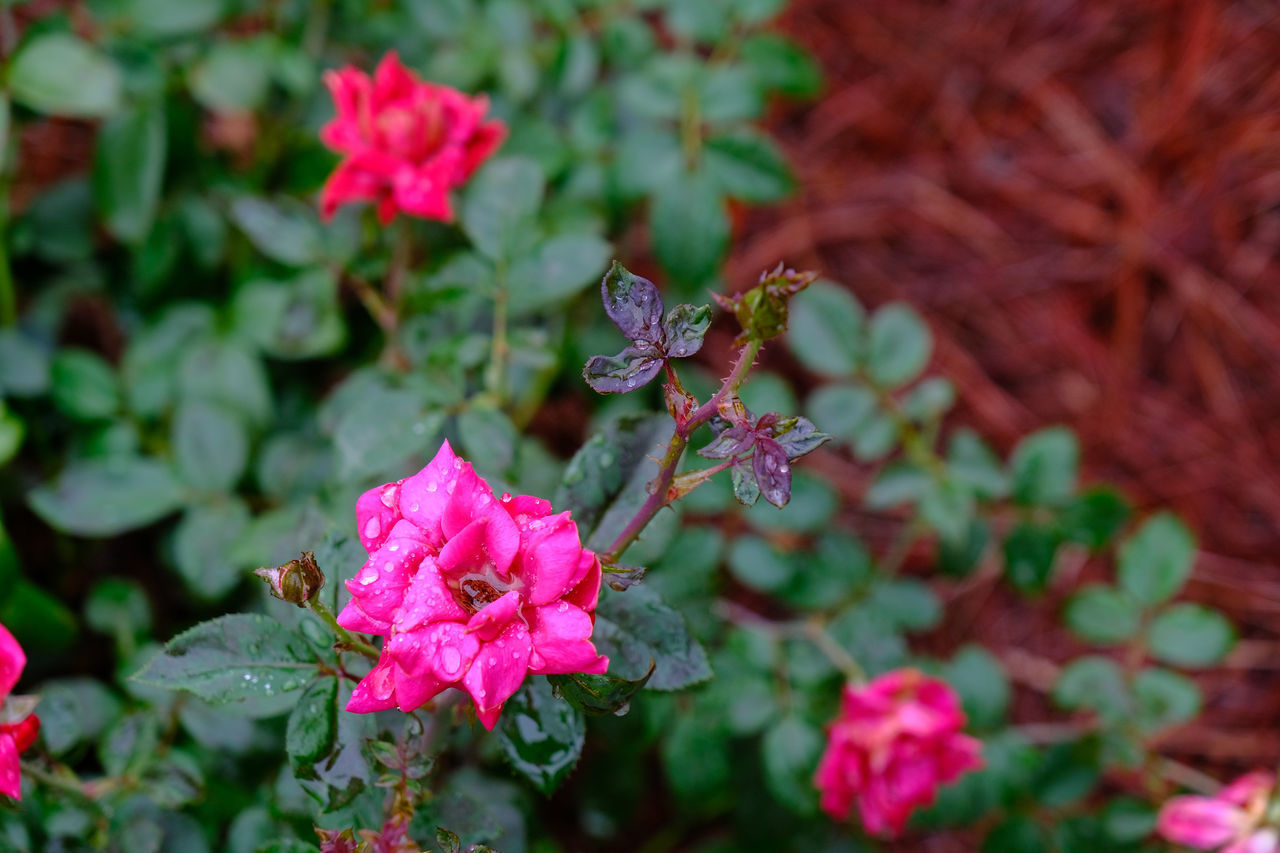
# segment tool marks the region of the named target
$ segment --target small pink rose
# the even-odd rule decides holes
[[[20,765],[19,756],[34,743],[41,723],[35,714],[27,714],[15,722],[5,723],[0,721],[0,793],[16,799],[21,799]],[[15,638],[4,626],[0,624],[0,706],[4,706],[17,682],[26,663],[25,654]],[[0,715],[0,720],[5,719],[5,715]]]

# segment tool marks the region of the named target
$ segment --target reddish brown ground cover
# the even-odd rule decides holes
[[[847,283],[867,305],[905,298],[926,314],[938,342],[933,368],[957,382],[963,402],[953,420],[975,426],[1006,451],[1025,432],[1051,423],[1068,423],[1082,438],[1085,481],[1115,481],[1142,510],[1171,506],[1197,529],[1203,547],[1188,596],[1227,609],[1245,638],[1223,668],[1201,676],[1208,708],[1200,722],[1165,735],[1161,747],[1181,761],[1222,773],[1280,759],[1280,696],[1275,675],[1280,662],[1280,546],[1280,150],[1280,14],[1272,3],[1199,0],[1120,4],[1107,0],[796,0],[782,26],[820,59],[828,85],[819,103],[778,113],[774,127],[799,175],[802,191],[783,208],[748,215],[729,280],[746,281],[781,257]],[[1028,619],[1023,602],[994,588],[990,574],[949,589],[951,608],[938,648],[973,637],[1001,653],[1024,685],[1042,682],[1071,646],[1053,616],[1065,590],[1082,576],[1104,576],[1108,565],[1060,565],[1059,585]],[[1043,703],[1023,696],[1018,716],[1034,721]]]

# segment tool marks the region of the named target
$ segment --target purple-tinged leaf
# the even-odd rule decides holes
[[[748,426],[738,425],[724,430],[717,435],[709,444],[697,451],[702,457],[714,459],[723,459],[746,452],[755,441],[755,434]]]
[[[788,460],[793,460],[809,453],[830,439],[829,435],[818,431],[812,422],[805,418],[798,417],[781,418],[774,422],[770,428],[772,436],[784,450]]]
[[[668,357],[675,358],[691,356],[701,349],[705,335],[711,321],[711,310],[709,304],[699,307],[683,304],[675,307],[667,314],[663,328],[663,343]]]
[[[605,582],[612,588],[620,592],[641,581],[647,572],[645,567],[622,565],[605,565],[603,569]]]
[[[759,484],[750,461],[745,459],[738,459],[731,468],[731,477],[735,498],[742,504],[746,506],[753,506],[759,499],[761,492]]]
[[[791,486],[791,475],[787,454],[781,445],[773,439],[758,435],[754,454],[752,467],[762,495],[768,502],[780,508],[789,503]]]
[[[597,393],[626,393],[646,384],[662,370],[663,360],[659,352],[650,346],[641,347],[631,346],[614,356],[593,355],[584,367],[583,378]]]
[[[607,314],[627,338],[637,343],[660,344],[663,332],[662,323],[664,304],[656,286],[649,280],[631,273],[615,260],[611,267],[602,280],[601,289],[603,303]]]

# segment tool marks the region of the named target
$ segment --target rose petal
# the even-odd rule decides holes
[[[4,626],[0,624],[0,701],[11,692],[16,685],[26,662],[25,653],[15,638]]]
[[[445,621],[461,622],[467,619],[467,613],[457,601],[432,559],[428,557],[423,562],[405,592],[394,622],[396,632],[411,631],[429,623]]]
[[[522,622],[512,624],[493,642],[484,644],[464,679],[464,686],[472,697],[478,716],[485,728],[491,730],[496,722],[503,703],[515,693],[527,673],[531,648],[528,630]]]
[[[521,594],[515,590],[511,590],[472,615],[467,625],[466,630],[486,642],[493,640],[512,622],[519,617],[523,600]]]
[[[449,501],[449,490],[457,475],[455,464],[461,461],[453,452],[448,441],[444,441],[436,455],[420,472],[402,481],[400,497],[400,510],[403,517],[409,520],[422,531],[425,539],[437,549],[446,541],[440,525]]]
[[[0,733],[0,793],[18,800],[21,800],[20,760],[19,754],[12,736]]]
[[[346,705],[346,710],[355,713],[366,713],[389,709],[396,706],[396,697],[393,664],[393,659],[384,651],[375,667],[356,685]]]
[[[590,639],[594,626],[591,616],[577,606],[562,602],[532,609],[533,619],[531,623],[530,638],[538,660],[537,666],[531,666],[531,672],[543,674],[591,673],[603,674],[608,668],[608,659],[598,653]]]
[[[525,546],[523,557],[523,573],[529,603],[536,606],[555,601],[569,593],[579,569],[582,548],[576,526],[566,512],[543,520],[530,522],[530,527],[534,532]]]

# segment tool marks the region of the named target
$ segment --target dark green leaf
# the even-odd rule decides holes
[[[0,396],[28,397],[44,393],[51,381],[51,362],[49,348],[25,334],[17,327],[0,328]]]
[[[184,490],[165,464],[150,458],[114,457],[73,462],[51,483],[34,488],[28,495],[29,506],[45,521],[59,530],[83,536],[110,536],[150,524],[177,509],[185,499]]]
[[[458,415],[457,430],[463,450],[468,458],[473,459],[477,470],[483,475],[498,476],[507,471],[514,462],[518,437],[517,429],[508,417],[499,409],[478,405],[473,405]]]
[[[931,356],[933,345],[932,335],[923,320],[915,310],[904,303],[891,303],[876,310],[869,321],[866,357],[866,369],[871,380],[882,387],[892,389],[910,383],[924,370]]]
[[[339,475],[344,480],[390,477],[402,469],[406,459],[433,446],[444,419],[441,413],[432,409],[416,391],[381,384],[367,387],[354,403],[343,411],[333,431]]]
[[[1194,603],[1173,604],[1155,617],[1148,630],[1147,640],[1152,655],[1165,662],[1181,666],[1194,667],[1207,666],[1218,663],[1229,653],[1236,641],[1236,631],[1231,622],[1219,611]]]
[[[658,690],[677,690],[710,678],[712,674],[705,650],[689,633],[683,618],[643,585],[636,585],[623,592],[605,591],[601,596],[593,638],[600,652],[610,657],[610,673],[631,680],[641,679],[653,663],[657,666],[646,686]]]
[[[294,199],[281,198],[274,200],[242,194],[232,201],[229,209],[230,217],[262,254],[289,266],[302,267],[316,263],[324,257],[325,251],[324,239],[315,210]]]
[[[750,202],[763,203],[778,201],[788,195],[794,188],[794,181],[784,157],[770,138],[756,131],[739,130],[734,132],[711,137],[705,142],[704,153],[706,168],[724,194]]]
[[[187,484],[200,491],[216,493],[230,491],[243,474],[248,461],[249,449],[249,437],[244,422],[238,413],[219,403],[196,400],[181,403],[173,417],[171,439],[177,470]]]
[[[96,202],[110,231],[123,242],[137,245],[148,235],[156,214],[167,153],[167,140],[164,111],[160,103],[130,109],[114,116],[99,130],[94,164],[93,185]]]
[[[731,469],[731,480],[735,499],[743,505],[749,507],[756,504],[761,494],[761,490],[752,465],[749,460],[740,459],[735,461]]]
[[[869,509],[885,509],[920,501],[932,485],[932,479],[930,473],[917,465],[906,462],[896,462],[882,468],[865,493],[862,501]]]
[[[104,769],[108,775],[118,776],[127,773],[135,774],[155,760],[159,742],[159,728],[158,721],[153,713],[146,711],[134,711],[120,719],[106,731],[98,745],[98,755]]]
[[[1135,635],[1139,628],[1142,616],[1140,604],[1124,591],[1107,585],[1091,584],[1082,588],[1073,595],[1066,604],[1065,619],[1067,627],[1080,638],[1088,642],[1101,645],[1111,645],[1123,643]]]
[[[42,725],[42,737],[45,745],[54,755],[61,756],[79,744],[95,740],[120,712],[122,704],[109,689],[99,682],[88,678],[70,678],[44,682],[38,712]]]
[[[761,33],[750,37],[742,43],[742,54],[752,74],[763,88],[793,97],[808,98],[816,95],[822,90],[822,74],[815,60],[805,50],[781,36],[771,33]]]
[[[64,348],[54,357],[51,367],[51,392],[54,403],[65,413],[74,418],[85,420],[93,420],[111,417],[119,410],[121,396],[118,377],[112,368],[98,354],[75,348]]]
[[[1062,505],[1070,499],[1075,489],[1079,456],[1079,446],[1075,434],[1065,427],[1050,427],[1027,436],[1014,448],[1010,461],[1014,500],[1023,505]]]
[[[1158,667],[1149,667],[1139,672],[1133,681],[1133,691],[1136,707],[1136,723],[1143,732],[1152,733],[1194,719],[1202,707],[1202,696],[1198,685],[1192,680],[1178,673]]]
[[[593,282],[608,259],[611,248],[608,242],[595,234],[575,232],[557,235],[541,242],[533,252],[521,255],[513,263],[508,274],[509,308],[514,315],[547,308],[578,294]]]
[[[766,783],[773,795],[792,811],[801,815],[811,815],[817,812],[817,792],[813,782],[813,777],[826,740],[821,730],[798,716],[792,715],[784,718],[768,730],[763,737],[761,747]]]
[[[568,464],[553,503],[559,510],[571,510],[586,543],[598,551],[606,550],[648,496],[644,486],[656,474],[656,465],[648,458],[660,453],[657,445],[671,433],[671,421],[666,415],[623,416],[587,441]]]
[[[982,853],[1042,853],[1050,848],[1044,832],[1033,818],[1022,816],[1012,816],[997,826],[987,835],[982,848]]]
[[[151,611],[145,590],[134,581],[111,577],[97,582],[91,590],[85,604],[84,614],[86,624],[97,632],[129,641],[138,635],[147,633],[151,626]]]
[[[1110,542],[1128,520],[1131,510],[1124,498],[1110,488],[1098,487],[1079,494],[1064,510],[1058,523],[1066,539],[1084,545],[1094,551],[1100,550]]]
[[[772,545],[764,538],[753,535],[743,535],[734,540],[728,555],[728,565],[734,577],[747,586],[758,591],[775,592],[787,586],[791,581],[798,568],[798,562],[787,553]]]
[[[187,690],[211,702],[245,702],[244,713],[260,716],[276,714],[295,705],[300,691],[316,672],[315,652],[303,638],[274,620],[260,614],[231,614],[204,622],[175,637],[133,678],[141,683],[173,690]]]
[[[960,697],[971,726],[976,729],[996,729],[1004,722],[1011,698],[1011,688],[1009,679],[1000,661],[982,646],[970,644],[963,647],[943,666],[941,674],[945,681],[955,689]]]
[[[265,353],[278,358],[301,359],[330,354],[340,348],[346,339],[346,328],[338,302],[337,281],[328,270],[313,269],[305,271],[288,281],[253,280],[244,285],[236,294],[232,308],[237,332]]]
[[[26,580],[18,578],[0,599],[0,624],[4,625],[29,648],[38,648],[43,653],[55,653],[63,651],[77,639],[78,621],[63,603],[39,587]]]
[[[311,765],[312,778],[299,778],[299,784],[328,812],[351,804],[372,783],[373,771],[366,753],[366,743],[376,735],[376,729],[372,715],[349,713],[339,710],[345,706],[350,697],[352,685],[345,681],[337,692],[333,710],[336,715],[336,733],[331,750],[315,759]],[[320,741],[325,739],[322,731],[310,733],[322,735],[311,739],[310,747],[318,747]]]
[[[337,705],[338,681],[336,677],[323,677],[312,681],[303,692],[289,716],[286,734],[286,750],[295,776],[300,779],[317,779],[315,764],[332,752],[336,741],[339,710]]]
[[[1149,518],[1119,546],[1117,571],[1120,585],[1146,605],[1158,604],[1171,598],[1181,590],[1192,570],[1196,548],[1194,536],[1179,518],[1168,512],[1161,512]]]
[[[187,588],[201,598],[208,600],[219,600],[236,586],[246,572],[230,558],[231,549],[240,539],[249,522],[250,514],[246,505],[237,498],[229,501],[189,507],[174,531],[173,544],[173,561]]]
[[[928,585],[921,581],[909,578],[884,579],[872,587],[865,604],[895,629],[909,632],[926,630],[936,626],[941,619],[942,607],[936,595]]]
[[[225,0],[184,0],[180,3],[174,3],[169,0],[127,0],[122,4],[121,15],[134,32],[144,36],[164,38],[205,31],[217,22],[223,12]]]
[[[52,115],[95,118],[109,115],[119,107],[122,91],[122,80],[119,68],[111,59],[75,35],[64,32],[50,32],[39,35],[24,45],[14,58],[8,72],[8,85],[15,101],[38,111]]]
[[[565,675],[549,675],[548,679],[559,694],[572,705],[588,714],[609,714],[622,715],[627,712],[631,698],[645,686],[655,669],[656,663],[641,679],[631,680],[604,675],[580,673]]]
[[[960,429],[953,433],[948,446],[947,463],[951,479],[969,489],[977,497],[985,499],[996,499],[1008,494],[1009,482],[1000,460],[977,434],[967,429]]]
[[[576,765],[585,740],[585,719],[580,711],[556,696],[550,684],[543,678],[530,678],[505,704],[498,729],[498,741],[505,757],[514,769],[545,794],[553,792]]]
[[[188,81],[193,95],[201,105],[214,112],[240,112],[256,110],[263,105],[269,90],[275,41],[272,37],[261,36],[238,41],[221,40],[214,43],[202,59],[192,67]]]
[[[1109,658],[1097,656],[1087,656],[1074,659],[1061,670],[1053,689],[1053,699],[1060,706],[1069,710],[1091,709],[1095,711],[1105,720],[1116,722],[1128,716],[1132,710],[1132,700],[1123,675],[1117,663]]]
[[[956,388],[950,380],[940,377],[930,377],[923,380],[908,392],[902,401],[903,412],[909,418],[915,421],[928,423],[937,421],[954,405],[956,398]]]
[[[826,281],[816,281],[790,300],[787,344],[806,367],[822,375],[832,377],[850,377],[857,370],[864,347],[865,312],[855,298],[847,289]],[[874,402],[874,395],[864,389],[847,386],[846,394],[854,394],[866,398],[857,400],[853,409],[842,414],[840,421],[850,424],[844,429],[838,423],[826,424],[819,421],[819,427],[828,432],[848,436],[866,416]]]
[[[1055,557],[1059,543],[1055,532],[1046,528],[1020,522],[1010,533],[1003,546],[1005,562],[1005,576],[1016,588],[1025,593],[1040,593],[1046,588],[1052,572]]]
[[[728,248],[730,228],[722,197],[706,172],[684,173],[657,191],[649,210],[650,232],[655,255],[670,278],[688,293],[708,282],[717,272]]]
[[[185,398],[206,400],[225,404],[242,414],[251,424],[262,425],[269,419],[272,407],[271,393],[261,359],[235,343],[210,340],[183,349],[178,373],[177,388]]]
[[[531,159],[506,157],[490,161],[469,181],[461,211],[461,224],[471,241],[482,254],[494,261],[515,261],[518,250],[530,237],[534,229],[534,218],[541,204],[546,180],[541,168]]]

